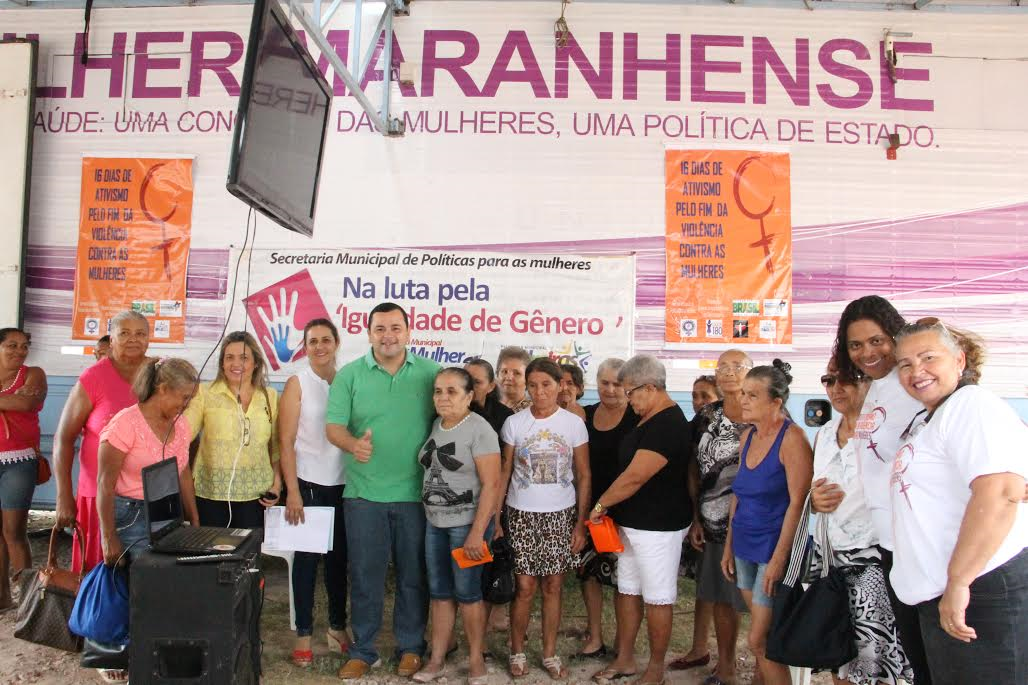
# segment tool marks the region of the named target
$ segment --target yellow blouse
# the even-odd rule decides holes
[[[234,394],[222,380],[202,384],[184,414],[192,429],[192,437],[202,436],[193,469],[196,496],[208,499],[223,501],[248,501],[257,499],[273,485],[272,463],[279,460],[277,429],[278,396],[275,389],[255,390],[245,415]]]

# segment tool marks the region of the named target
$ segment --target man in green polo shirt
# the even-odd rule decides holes
[[[423,471],[417,456],[430,431],[434,412],[432,397],[434,379],[440,365],[408,351],[409,323],[406,312],[396,303],[381,303],[372,310],[368,319],[370,352],[339,369],[330,389],[326,415],[328,440],[345,452],[347,483],[344,500],[350,573],[351,619],[354,641],[349,649],[350,659],[338,674],[342,679],[358,679],[379,662],[375,641],[382,622],[386,573],[391,554],[395,564],[396,588],[393,627],[400,659],[398,674],[407,678],[421,668],[428,604],[424,550],[425,517],[421,497]]]

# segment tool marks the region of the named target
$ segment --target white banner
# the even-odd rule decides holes
[[[325,316],[338,325],[341,337],[340,362],[362,355],[368,349],[366,321],[368,313],[380,302],[391,301],[403,306],[410,318],[412,351],[446,366],[463,364],[468,358],[480,356],[494,364],[501,346],[521,345],[534,356],[547,356],[560,363],[575,363],[584,370],[588,384],[595,383],[595,369],[604,358],[631,356],[634,315],[634,258],[630,256],[598,257],[567,255],[500,254],[456,251],[332,251],[320,250],[254,250],[249,298],[245,299],[249,325],[261,342],[275,379],[292,374],[303,355],[302,330],[308,320]]]

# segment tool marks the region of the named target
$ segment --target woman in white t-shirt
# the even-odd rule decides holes
[[[842,312],[832,358],[841,374],[851,377],[866,376],[872,380],[852,437],[864,497],[880,547],[886,585],[903,649],[912,668],[916,685],[933,685],[925,656],[917,611],[897,598],[888,579],[893,560],[892,517],[889,489],[891,462],[900,444],[900,435],[913,417],[923,407],[903,390],[896,373],[895,336],[906,322],[890,302],[872,294],[850,302]]]
[[[567,678],[567,672],[555,650],[561,612],[561,591],[564,574],[580,565],[578,555],[585,544],[585,522],[590,504],[590,477],[587,430],[583,420],[558,406],[557,399],[562,377],[561,369],[550,359],[540,358],[531,361],[526,369],[527,387],[533,403],[507,419],[501,432],[503,469],[502,491],[507,490],[508,536],[515,555],[516,595],[511,608],[511,650],[509,665],[512,677],[526,675],[527,667],[524,645],[531,607],[537,588],[542,586],[543,635],[542,664],[553,679]]]
[[[309,365],[288,379],[279,403],[278,437],[280,441],[281,467],[287,494],[285,516],[288,523],[295,524],[304,521],[304,506],[334,507],[335,518],[332,550],[325,554],[298,552],[294,554],[291,578],[295,611],[296,641],[291,659],[296,666],[307,667],[313,663],[311,644],[315,584],[318,562],[325,559],[324,578],[328,602],[329,629],[326,638],[329,650],[338,653],[347,652],[349,644],[346,628],[347,568],[345,527],[343,518],[344,464],[342,452],[326,439],[325,416],[329,388],[336,372],[336,355],[339,345],[338,330],[329,319],[313,319],[304,327],[304,345]]]
[[[894,457],[890,486],[895,534],[895,563],[891,574],[894,589],[902,601],[917,607],[929,665],[935,685],[965,685],[969,683],[1028,683],[1028,514],[1024,502],[1028,465],[1028,428],[1006,402],[976,385],[985,352],[976,336],[952,329],[932,317],[904,327],[897,336],[898,371],[903,388],[924,405],[924,412],[915,418],[904,432],[904,442]]]
[[[894,615],[885,585],[878,540],[865,499],[852,438],[870,381],[866,377],[850,378],[841,374],[832,360],[821,380],[836,415],[818,432],[814,442],[814,479],[811,493],[812,507],[822,519],[818,525],[825,525],[833,551],[833,564],[840,569],[847,585],[851,619],[855,627],[857,657],[834,672],[833,678],[836,685],[851,683],[862,685],[897,684],[901,679],[909,682],[914,679],[897,634]],[[819,568],[825,563],[823,550],[818,546],[815,550],[815,566]]]

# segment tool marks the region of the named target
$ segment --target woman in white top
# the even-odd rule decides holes
[[[336,355],[339,345],[338,330],[329,319],[313,319],[304,327],[304,343],[309,365],[287,381],[279,405],[279,432],[282,474],[287,493],[285,517],[288,523],[295,524],[304,521],[304,506],[332,506],[335,511],[333,549],[325,555],[301,552],[294,553],[292,579],[297,637],[291,661],[298,666],[310,666],[313,661],[312,648],[314,589],[318,563],[324,557],[324,577],[328,601],[329,629],[326,638],[330,652],[347,652],[349,642],[346,630],[347,565],[345,528],[343,516],[344,464],[341,451],[326,440],[325,417],[329,387],[336,374]]]
[[[583,420],[558,406],[557,400],[562,374],[557,364],[546,358],[537,358],[529,363],[526,370],[527,386],[532,405],[508,418],[501,432],[503,475],[501,491],[507,491],[508,537],[515,554],[516,595],[511,608],[511,650],[509,662],[511,676],[519,677],[528,673],[524,645],[531,607],[537,588],[542,587],[542,664],[553,679],[564,679],[568,673],[555,649],[561,613],[561,592],[564,573],[579,566],[579,553],[585,545],[585,522],[590,504],[590,473],[587,429]]]
[[[872,380],[852,437],[865,500],[880,546],[887,587],[903,649],[913,670],[916,685],[932,685],[932,678],[926,661],[917,612],[914,608],[899,601],[889,581],[889,572],[893,564],[892,515],[889,488],[892,459],[901,443],[900,436],[913,417],[922,407],[902,389],[896,371],[895,336],[906,322],[893,306],[883,298],[872,294],[848,303],[840,318],[833,354],[833,359],[841,374],[851,377],[866,376]]]
[[[976,336],[952,329],[932,317],[904,327],[897,336],[898,373],[904,388],[926,409],[910,423],[892,466],[891,490],[895,536],[895,562],[891,575],[896,594],[907,604],[916,605],[934,684],[1028,683],[1028,519],[1025,497],[1028,474],[1028,428],[1006,402],[976,385],[985,352]]]
[[[912,681],[913,676],[899,642],[894,615],[886,589],[877,537],[865,499],[852,437],[870,381],[865,377],[849,378],[841,374],[834,362],[829,362],[826,374],[820,378],[836,414],[816,435],[814,447],[814,479],[811,493],[813,510],[821,514],[819,524],[827,526],[828,536],[834,552],[832,563],[841,569],[849,590],[850,613],[855,627],[857,658],[837,669],[833,676],[835,684],[855,683],[859,685],[896,684],[901,680]],[[825,562],[822,549],[816,546],[814,560],[817,567]]]

